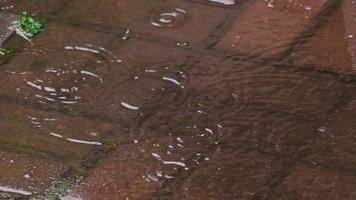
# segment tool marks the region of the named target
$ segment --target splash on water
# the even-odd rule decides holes
[[[184,22],[186,13],[186,11],[182,9],[178,8],[174,9],[174,10],[161,13],[158,16],[156,15],[151,18],[151,25],[157,27],[161,28],[166,27],[174,27],[179,25]]]

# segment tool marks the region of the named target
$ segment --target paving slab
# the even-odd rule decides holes
[[[68,172],[79,168],[81,162],[109,146],[112,151],[95,158],[99,164],[85,173],[87,177],[63,199],[269,199],[355,199],[353,193],[355,161],[354,143],[355,99],[356,92],[353,80],[346,80],[334,74],[299,68],[298,64],[287,62],[278,67],[259,63],[259,58],[275,60],[303,40],[306,33],[324,17],[323,11],[337,1],[290,0],[252,1],[198,1],[159,0],[137,1],[110,0],[48,1],[42,4],[36,1],[23,2],[13,1],[15,6],[7,6],[10,1],[0,0],[1,9],[16,13],[24,9],[54,19],[46,25],[45,31],[33,39],[34,44],[23,42],[24,51],[16,52],[14,58],[0,67],[0,166],[7,173],[0,173],[0,185],[18,191],[43,194],[53,180],[59,180]],[[334,63],[347,66],[353,63],[353,3],[347,0],[311,40],[319,37],[315,50],[330,37],[334,37],[321,53],[332,58],[319,63],[327,71]],[[219,42],[215,40],[227,28],[234,16],[235,20]],[[243,61],[234,55],[246,56],[251,59]],[[122,31],[127,29],[131,31],[125,39]],[[210,49],[202,49],[211,44],[217,44]],[[236,3],[230,6],[223,3]]]
[[[38,0],[25,1],[19,0],[0,0],[0,10],[19,14],[23,12],[24,11],[28,11],[38,16],[55,15],[65,4],[68,0],[57,1],[55,0],[48,0],[44,1]]]
[[[104,4],[100,1],[95,0],[87,1],[73,1],[67,5],[72,9],[67,9],[63,14],[63,18],[67,23],[84,24],[82,23],[90,24],[112,30],[116,30],[124,27],[129,28],[135,33],[160,40],[167,40],[173,43],[181,43],[188,42],[192,45],[202,44],[207,37],[214,31],[217,26],[221,25],[229,14],[233,12],[217,7],[206,6],[199,4],[195,4],[182,1],[159,1],[155,0],[145,1],[109,1]]]
[[[343,9],[345,24],[345,33],[348,39],[348,52],[350,56],[351,54],[352,60],[352,67],[355,72],[356,68],[356,36],[355,38],[356,32],[356,15],[354,11],[356,8],[355,2],[351,0],[347,0],[343,2]]]
[[[342,109],[338,109],[334,117],[331,117],[324,121],[324,125],[319,128],[319,132],[320,138],[315,144],[312,152],[306,156],[303,160],[316,165],[327,166],[331,168],[338,169],[346,169],[351,170],[355,169],[356,153],[354,146],[355,139],[354,138],[355,136],[354,131],[355,125],[353,121],[355,120],[355,110],[356,102],[353,100]]]
[[[95,94],[87,87],[97,87],[102,82],[102,78],[103,73],[109,70],[108,63],[115,62],[108,54],[103,47],[108,44],[110,37],[106,34],[93,32],[59,24],[54,22],[46,25],[46,31],[37,36],[33,41],[33,45],[26,43],[24,50],[18,53],[11,61],[6,64],[1,66],[1,71],[2,95],[22,99],[29,102],[40,104],[44,107],[60,110],[70,110],[85,104],[95,98],[99,94]],[[96,64],[87,65],[92,61]]]
[[[302,165],[295,168],[288,177],[284,180],[282,184],[275,189],[272,194],[270,198],[274,199],[285,200],[295,200],[300,199],[305,200],[320,199],[333,200],[350,199],[354,199],[356,194],[354,190],[354,186],[356,182],[356,178],[353,176],[326,170],[318,168],[319,167],[305,166]]]
[[[139,35],[155,38],[162,41],[170,41],[173,43],[182,43],[186,42],[191,46],[207,46],[209,42],[209,37],[217,31],[228,19],[234,11],[212,6],[208,6],[180,1],[173,1],[169,4],[164,6],[157,7],[149,12],[151,16],[149,18],[145,17],[140,18],[132,27],[139,32]],[[165,15],[173,13],[175,17],[171,19]],[[173,21],[167,23],[161,22],[168,19]],[[150,21],[146,20],[150,19]]]
[[[133,143],[121,146],[106,158],[102,162],[81,185],[67,196],[68,200],[71,197],[89,199],[111,199],[115,198],[122,199],[213,199],[221,198],[228,199],[248,199],[265,196],[271,189],[269,185],[272,178],[280,169],[281,164],[272,157],[261,154],[255,150],[244,148],[231,140],[216,148],[209,146],[202,136],[192,139],[197,133],[204,134],[202,130],[186,129],[174,130],[169,134],[148,129],[144,132],[131,138]],[[153,136],[148,132],[156,132]],[[135,160],[140,160],[139,165]],[[160,137],[156,138],[158,133]]]
[[[95,146],[100,146],[107,133],[111,130],[111,126],[100,121],[95,122],[83,119],[79,117],[69,117],[59,113],[42,111],[33,109],[17,104],[1,104],[0,111],[1,109],[1,149],[7,150],[20,153],[25,153],[29,155],[54,158],[65,160],[71,160],[75,159],[80,160],[85,158]]]
[[[286,59],[286,62],[301,67],[307,67],[312,69],[330,71],[341,73],[354,73],[355,71],[354,67],[355,63],[354,53],[355,41],[354,37],[356,29],[356,23],[351,10],[355,9],[351,1],[345,1],[336,8],[331,15],[328,19],[327,23],[322,26],[312,38],[311,41],[301,46]]]
[[[120,61],[120,63],[114,63],[109,71],[104,74],[100,90],[103,91],[93,104],[84,112],[87,114],[100,113],[115,121],[128,122],[139,113],[148,108],[153,107],[159,102],[167,102],[174,101],[175,96],[181,92],[182,86],[185,78],[185,71],[187,67],[184,63],[189,59],[193,52],[188,49],[182,48],[175,46],[169,46],[134,38],[123,42],[119,39],[111,44],[110,50]]]
[[[338,97],[331,101],[329,94],[346,95],[353,87],[342,83],[330,73],[316,76],[309,72],[288,68],[278,68],[270,66],[255,66],[254,64],[235,61],[209,55],[188,68],[188,76],[180,93],[175,96],[175,102],[154,102],[155,107],[148,107],[142,111],[142,116],[133,127],[133,144],[121,146],[117,151],[120,156],[116,156],[116,151],[101,163],[76,191],[69,195],[95,199],[102,194],[109,199],[116,197],[134,199],[143,199],[151,197],[166,197],[170,199],[214,199],[221,197],[228,199],[240,198],[244,199],[265,198],[269,193],[275,180],[274,176],[287,169],[279,167],[269,167],[271,163],[278,165],[274,157],[281,159],[295,159],[300,158],[314,151],[315,142],[321,138],[318,130],[322,124],[323,116],[336,108],[339,103]],[[173,160],[179,170],[163,167],[158,163]],[[160,181],[165,174],[179,179]],[[136,159],[141,161],[139,166],[135,168],[130,167]],[[235,176],[228,176],[236,169]],[[135,148],[135,154],[128,149]],[[330,100],[325,102],[326,95]],[[290,105],[285,102],[295,102]],[[125,158],[126,153],[131,158]],[[281,80],[285,84],[278,84]],[[257,171],[253,171],[255,166]]]
[[[179,143],[174,136],[163,136],[159,139],[155,138],[147,139],[141,136],[134,136],[130,144],[122,145],[101,162],[99,166],[90,173],[90,174],[78,188],[69,194],[67,198],[74,197],[78,197],[86,199],[136,199],[148,199],[154,193],[168,182],[174,181],[180,174],[190,170],[191,165],[198,165],[195,163],[187,164],[190,157],[196,153],[196,145],[192,144],[180,144],[185,146],[180,148]],[[136,160],[140,160],[139,164]]]
[[[9,104],[0,103],[0,130],[1,128],[0,145],[1,154],[0,166],[3,171],[0,176],[0,191],[8,192],[27,196],[41,194],[50,186],[52,181],[59,181],[74,170],[79,169],[81,162],[93,155],[93,152],[103,146],[108,135],[112,131],[112,126],[101,121],[94,121],[72,116],[70,117],[59,113],[33,109],[25,104],[18,104],[13,102]]]
[[[245,57],[275,58],[279,58],[296,40],[314,21],[313,20],[317,18],[319,13],[327,6],[334,1],[293,0],[293,1],[276,0],[274,1],[249,1],[244,4],[242,9],[237,16],[235,21],[227,32],[223,36],[214,48],[218,50],[224,51],[230,54]]]
[[[312,154],[319,149],[314,146],[322,137],[317,129],[325,125],[325,121],[337,115],[336,110],[343,105],[339,98],[351,100],[355,94],[354,86],[343,83],[337,78],[330,74],[316,75],[310,72],[286,67],[280,68],[269,66],[259,66],[249,63],[229,60],[209,55],[199,62],[192,64],[188,71],[188,77],[184,82],[184,87],[181,92],[176,94],[173,101],[157,101],[153,107],[147,107],[141,111],[141,115],[137,117],[137,122],[135,131],[153,137],[156,132],[176,134],[180,137],[199,143],[205,143],[213,147],[215,142],[220,143],[224,146],[232,146],[231,142],[247,148],[257,149],[261,152],[269,154],[290,157],[301,157]]]
[[[219,150],[211,156],[209,161],[208,161],[198,169],[180,185],[179,190],[174,192],[172,199],[201,200],[205,199],[209,200],[218,199],[239,199],[243,200],[252,199],[265,199],[271,188],[269,185],[271,180],[279,170],[280,164],[271,157],[266,156],[253,152],[241,152],[237,150],[225,150]]]
[[[208,90],[211,88],[228,94],[235,99],[236,106],[253,105],[259,106],[266,109],[277,109],[295,114],[315,114],[321,116],[338,104],[341,96],[345,95],[350,91],[351,85],[344,84],[337,78],[330,74],[320,74],[295,68],[281,67],[275,67],[266,65],[262,65],[241,61],[236,61],[222,57],[209,55],[194,64],[189,72],[190,78],[187,83],[194,89],[199,90]]]

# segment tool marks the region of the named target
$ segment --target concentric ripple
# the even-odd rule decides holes
[[[111,69],[111,63],[122,61],[117,59],[109,51],[101,47],[98,47],[88,44],[80,46],[66,46],[61,49],[55,49],[37,48],[27,52],[37,58],[28,67],[25,71],[20,71],[13,69],[7,71],[14,80],[23,80],[16,88],[16,92],[27,99],[33,99],[42,104],[46,104],[52,106],[58,106],[64,108],[68,108],[72,106],[86,102],[94,98],[99,93],[91,91],[100,90],[101,85],[104,81],[104,77]]]
[[[167,11],[159,14],[157,15],[152,16],[151,21],[151,25],[159,28],[170,27],[174,27],[179,25],[183,23],[185,19],[186,13],[186,11],[182,9],[178,8],[175,8],[174,10]]]

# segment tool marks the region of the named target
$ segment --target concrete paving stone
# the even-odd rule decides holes
[[[68,9],[63,13],[63,18],[66,22],[80,24],[85,23],[109,29],[115,30],[122,27],[130,28],[134,33],[138,32],[140,35],[163,40],[168,40],[174,43],[180,42],[181,43],[188,42],[192,45],[202,44],[203,42],[216,27],[223,23],[227,16],[233,12],[217,7],[207,6],[180,1],[159,1],[155,0],[145,1],[113,1],[115,0],[107,1],[104,5],[101,1],[95,0],[87,1],[81,0],[72,2],[67,6],[72,9]]]
[[[352,4],[351,1],[344,1],[337,9],[333,11],[332,15],[328,18],[328,22],[322,26],[312,38],[311,41],[302,46],[294,52],[286,59],[288,63],[303,67],[308,67],[314,69],[338,72],[341,73],[354,73],[355,71],[354,66],[356,66],[354,53],[356,45],[356,37],[352,37],[356,34],[356,24],[355,20],[356,16],[352,16],[355,5]]]
[[[71,168],[71,164],[69,163],[57,161],[50,158],[38,158],[31,156],[1,151],[0,154],[0,166],[1,170],[0,181],[0,192],[6,192],[5,189],[10,189],[14,190],[12,194],[18,194],[26,196],[31,193],[34,195],[44,192],[53,181],[57,181],[61,179],[63,174],[67,172]]]
[[[37,0],[26,1],[18,0],[0,0],[0,10],[19,14],[23,12],[24,11],[28,11],[38,16],[55,15],[65,4],[69,0],[63,0],[59,1],[53,0],[45,0],[47,1]]]
[[[350,200],[355,198],[356,194],[354,190],[354,186],[356,183],[356,177],[336,172],[321,169],[317,167],[305,166],[302,165],[295,168],[288,177],[284,180],[282,184],[275,189],[270,197],[271,199],[282,200],[312,200],[316,199],[335,200]]]
[[[269,58],[279,58],[301,34],[305,30],[310,26],[313,21],[324,8],[333,2],[332,0],[328,1],[300,0],[287,1],[283,0],[277,0],[273,1],[249,1],[244,4],[241,11],[237,16],[236,20],[228,31],[223,36],[219,42],[215,47],[215,49],[224,51],[237,56]]]

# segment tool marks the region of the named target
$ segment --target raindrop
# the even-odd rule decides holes
[[[177,8],[172,11],[169,11],[161,13],[157,16],[152,17],[151,20],[151,25],[161,28],[164,27],[174,27],[182,23],[185,19],[185,17],[186,11],[182,9],[178,8]]]

